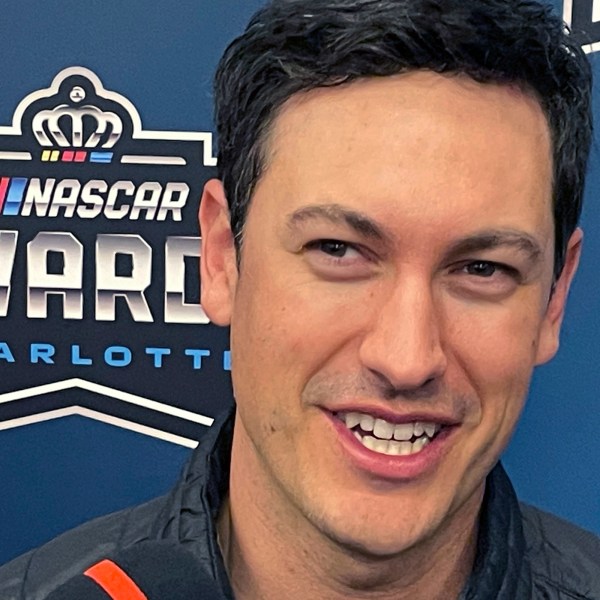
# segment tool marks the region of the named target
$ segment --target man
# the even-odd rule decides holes
[[[530,0],[275,0],[254,17],[244,34],[228,47],[216,76],[216,98],[220,178],[207,183],[201,205],[203,306],[213,322],[231,327],[232,372],[237,411],[217,422],[195,453],[179,484],[168,497],[92,522],[11,563],[0,572],[1,598],[41,598],[103,556],[148,539],[175,539],[191,550],[229,599],[473,599],[600,599],[600,542],[594,536],[519,502],[498,461],[521,413],[533,368],[555,355],[568,291],[578,264],[582,235],[577,227],[590,137],[590,74],[584,56],[548,9]]]

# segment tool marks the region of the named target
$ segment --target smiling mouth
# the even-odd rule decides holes
[[[371,451],[390,456],[406,456],[419,453],[437,436],[444,426],[438,423],[418,421],[396,424],[392,423],[380,418],[376,418],[369,414],[356,412],[340,412],[333,415],[342,421],[360,443]]]

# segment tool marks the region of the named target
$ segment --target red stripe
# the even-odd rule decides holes
[[[0,178],[0,214],[2,211],[6,194],[10,180],[11,179],[7,177],[4,177]]]
[[[104,560],[89,568],[84,574],[92,579],[114,600],[148,600],[147,598],[130,577],[117,565],[109,560]]]

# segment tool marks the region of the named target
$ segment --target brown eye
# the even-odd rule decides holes
[[[470,263],[464,267],[468,274],[473,275],[480,277],[490,277],[494,275],[498,269],[497,265],[491,262],[481,261],[478,262]]]
[[[321,240],[319,243],[319,249],[325,253],[329,255],[334,257],[341,258],[345,256],[348,250],[348,244],[335,240]]]

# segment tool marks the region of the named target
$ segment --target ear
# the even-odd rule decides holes
[[[220,325],[228,325],[230,321],[238,274],[236,258],[236,252],[230,222],[228,205],[222,183],[216,179],[211,179],[205,185],[200,205],[199,216],[201,239],[201,303],[204,310],[213,323]]]
[[[568,293],[579,263],[583,234],[581,229],[577,228],[569,240],[567,247],[564,267],[555,285],[554,290],[547,307],[540,331],[536,360],[537,365],[542,364],[553,358],[559,347],[560,330],[564,315]]]

